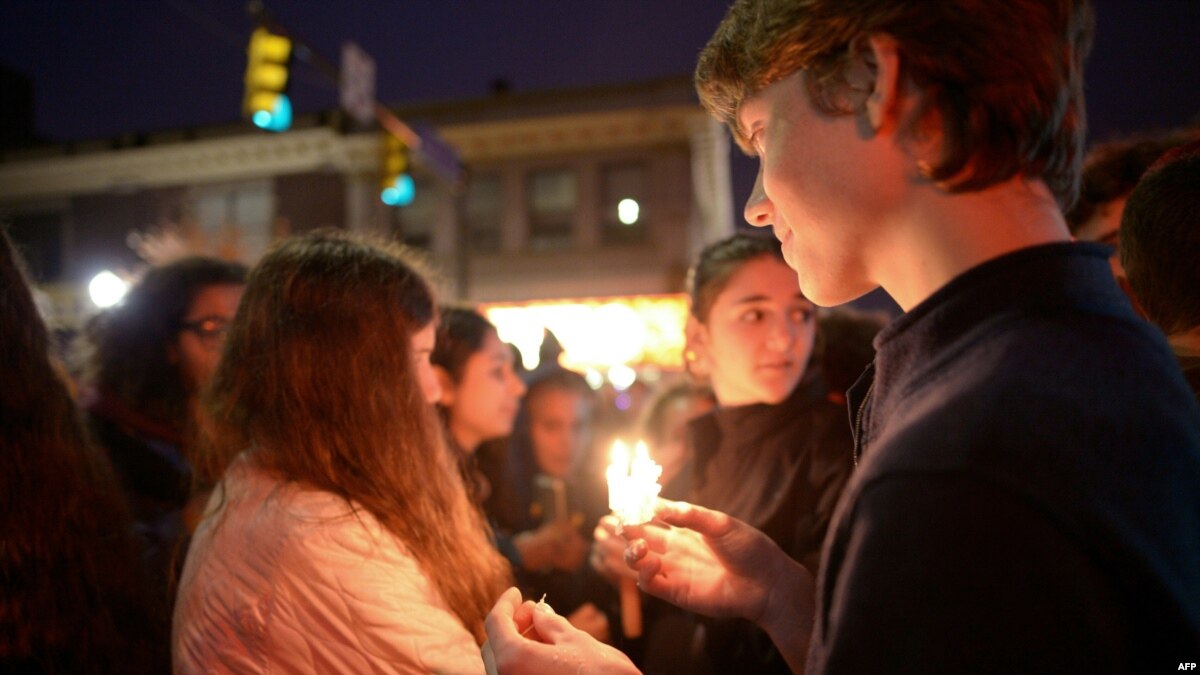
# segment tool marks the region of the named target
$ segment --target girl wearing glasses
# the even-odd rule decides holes
[[[189,257],[150,269],[131,289],[121,304],[95,317],[86,330],[92,349],[89,362],[90,388],[82,398],[94,439],[107,451],[131,507],[137,532],[147,544],[150,569],[157,585],[165,619],[169,615],[170,587],[178,543],[185,534],[184,514],[192,485],[192,469],[186,441],[191,435],[197,392],[211,378],[220,356],[221,343],[243,291],[247,268],[239,264],[208,257]]]

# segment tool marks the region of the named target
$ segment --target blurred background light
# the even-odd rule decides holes
[[[625,225],[633,225],[638,221],[640,212],[640,207],[637,201],[633,199],[627,198],[619,201],[617,208],[619,221]]]
[[[585,368],[584,376],[589,386],[594,390],[599,390],[604,384],[605,380],[604,375],[594,368]]]
[[[630,367],[623,365],[615,365],[608,370],[608,379],[615,390],[624,392],[636,381],[636,372]]]
[[[539,353],[546,331],[552,332],[563,349],[558,365],[580,372],[604,371],[616,365],[677,369],[682,366],[682,343],[687,314],[687,301],[683,294],[634,296],[484,305],[481,309],[496,327],[501,340],[514,345],[520,351],[523,365],[530,370],[539,366]]]
[[[93,303],[99,308],[107,308],[119,303],[124,296],[128,289],[128,284],[111,271],[105,270],[95,275],[88,284],[88,292]]]

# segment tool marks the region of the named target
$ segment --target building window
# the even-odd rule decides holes
[[[192,235],[198,237],[203,249],[227,258],[249,261],[257,260],[266,250],[272,239],[272,228],[276,213],[275,193],[272,179],[262,179],[242,182],[214,184],[194,187],[191,192],[191,209],[197,229]]]
[[[465,214],[467,243],[471,250],[478,252],[495,252],[500,250],[504,202],[503,197],[503,182],[500,175],[493,174],[473,176],[467,188],[465,200]]]
[[[395,239],[415,248],[431,251],[433,243],[433,234],[437,224],[439,197],[436,184],[428,179],[417,177],[415,181],[415,189],[413,201],[408,206],[392,207],[392,232]]]
[[[537,250],[570,248],[572,244],[572,233],[578,197],[577,176],[573,170],[560,168],[533,172],[529,176],[528,186],[529,248]]]
[[[601,241],[605,244],[641,243],[646,238],[646,197],[647,171],[644,163],[622,163],[601,167]]]

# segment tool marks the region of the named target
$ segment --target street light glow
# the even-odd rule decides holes
[[[110,307],[118,303],[124,296],[128,289],[128,284],[112,272],[106,270],[95,275],[89,283],[88,288],[89,295],[92,301],[97,307],[102,309]]]
[[[618,218],[621,223],[625,225],[633,225],[638,221],[640,214],[640,207],[637,200],[626,198],[619,201],[617,206]]]

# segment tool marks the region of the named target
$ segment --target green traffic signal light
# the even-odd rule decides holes
[[[411,176],[407,174],[403,174],[396,178],[395,182],[391,185],[384,187],[381,191],[381,201],[386,204],[392,206],[408,206],[415,200],[415,184]]]
[[[412,203],[415,198],[415,184],[412,177],[408,172],[409,166],[409,149],[400,139],[390,133],[385,132],[383,140],[383,152],[381,165],[380,198],[382,202],[390,206],[406,206]]]
[[[274,103],[270,110],[264,109],[256,109],[251,118],[253,123],[261,129],[278,132],[287,130],[290,126],[292,118],[292,109],[289,97],[285,94],[279,94],[274,97]]]

